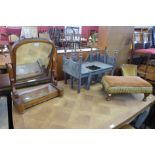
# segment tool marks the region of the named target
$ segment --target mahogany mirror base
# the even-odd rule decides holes
[[[32,87],[21,89],[17,89],[17,92],[18,96],[14,95],[13,96],[13,101],[16,108],[19,113],[24,113],[24,110],[38,104],[46,101],[56,97],[63,96],[63,92],[62,88],[59,87],[51,84],[50,82],[49,84],[38,86]]]

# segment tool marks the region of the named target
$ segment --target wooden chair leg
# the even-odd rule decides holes
[[[64,73],[64,83],[67,84],[67,75],[68,74]]]
[[[70,80],[71,87],[73,90],[74,79],[71,75],[70,78],[71,82]]]
[[[103,76],[102,73],[98,75],[98,82],[101,82]]]
[[[143,101],[146,101],[148,96],[151,94],[145,93],[144,92],[144,96]]]
[[[78,93],[80,93],[81,85],[81,79],[82,78],[78,79]]]
[[[114,70],[115,72],[114,68],[111,72],[112,77],[114,74]]]
[[[92,80],[92,76],[90,75],[88,76],[87,85],[87,90],[91,89],[90,88],[91,80]]]

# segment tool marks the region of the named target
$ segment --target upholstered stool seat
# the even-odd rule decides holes
[[[130,93],[144,93],[144,99],[142,100],[146,100],[146,97],[150,94],[152,93],[152,85],[148,82],[137,76],[104,76],[102,79],[102,84],[107,94],[107,100],[109,100],[109,97],[113,94]]]

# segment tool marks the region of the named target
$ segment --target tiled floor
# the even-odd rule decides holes
[[[104,92],[103,92],[101,84],[92,85],[89,91],[82,89],[80,94],[77,94],[77,91],[69,88],[69,85],[64,85],[63,83],[59,83],[64,87],[64,96],[53,99],[35,106],[26,110],[24,114],[18,114],[14,108],[13,112],[14,122],[14,127],[17,128],[27,129],[28,128],[35,129],[39,128],[43,129],[50,128],[62,129],[68,128],[66,129],[75,128],[112,128],[127,120],[127,118],[131,117],[138,112],[144,108],[152,102],[155,98],[153,95],[149,96],[147,102],[142,102],[143,95],[141,94],[131,95],[133,94],[116,95],[112,96],[112,101],[106,101]]]

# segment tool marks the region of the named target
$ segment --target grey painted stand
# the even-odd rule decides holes
[[[71,88],[73,88],[74,80],[75,78],[78,82],[77,92],[80,93],[80,89],[82,85],[82,81],[84,78],[85,82],[84,84],[88,90],[90,87],[91,82],[94,77],[95,81],[99,80],[98,79],[97,77],[100,77],[101,80],[101,78],[105,73],[110,72],[113,74],[115,67],[116,62],[115,57],[116,56],[109,56],[105,51],[105,54],[100,54],[99,51],[91,51],[88,56],[87,60],[86,60],[82,62],[82,57],[80,54],[79,59],[77,52],[73,52],[72,51],[70,59],[69,57],[68,59],[66,54],[64,54],[63,61],[63,69],[64,73],[65,83],[67,83],[67,75],[71,76],[70,77],[71,83]]]

